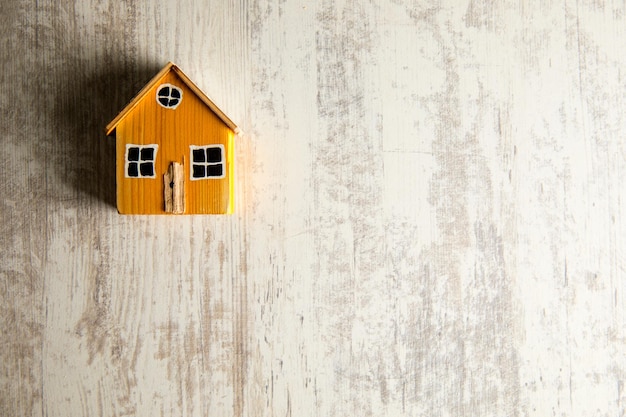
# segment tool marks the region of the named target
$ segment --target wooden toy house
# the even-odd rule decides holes
[[[152,79],[106,128],[106,134],[110,135],[115,132],[116,150],[117,209],[122,214],[231,214],[234,208],[234,160],[234,138],[239,129],[177,66],[170,62]]]

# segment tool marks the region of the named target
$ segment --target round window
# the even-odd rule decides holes
[[[156,100],[163,107],[171,109],[175,109],[179,105],[182,100],[182,90],[179,88],[170,84],[161,84],[157,90]]]

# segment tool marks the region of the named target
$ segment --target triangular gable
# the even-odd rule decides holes
[[[205,94],[186,76],[180,68],[170,61],[156,76],[151,79],[148,83],[110,123],[105,128],[106,135],[110,135],[117,126],[139,103],[153,86],[157,83],[170,71],[174,71],[186,85],[207,107],[219,117],[221,121],[225,124],[237,134],[241,131]]]

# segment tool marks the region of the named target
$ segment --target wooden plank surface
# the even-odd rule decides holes
[[[2,37],[0,207],[0,416],[626,416],[626,267],[624,207],[626,176],[625,120],[626,6],[620,2],[571,0],[560,2],[285,0],[222,1],[4,0],[0,11]],[[115,143],[101,132],[108,121],[170,60],[175,62],[244,130],[236,149],[237,212],[231,216],[119,216],[115,209]]]

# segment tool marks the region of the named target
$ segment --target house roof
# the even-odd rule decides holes
[[[210,100],[183,72],[180,68],[170,61],[157,75],[150,80],[147,84],[105,128],[106,135],[110,135],[117,126],[139,103],[156,83],[158,83],[169,71],[174,71],[190,90],[194,92],[197,97],[212,111],[231,129],[238,134],[240,130],[231,119],[226,116],[213,101]]]

